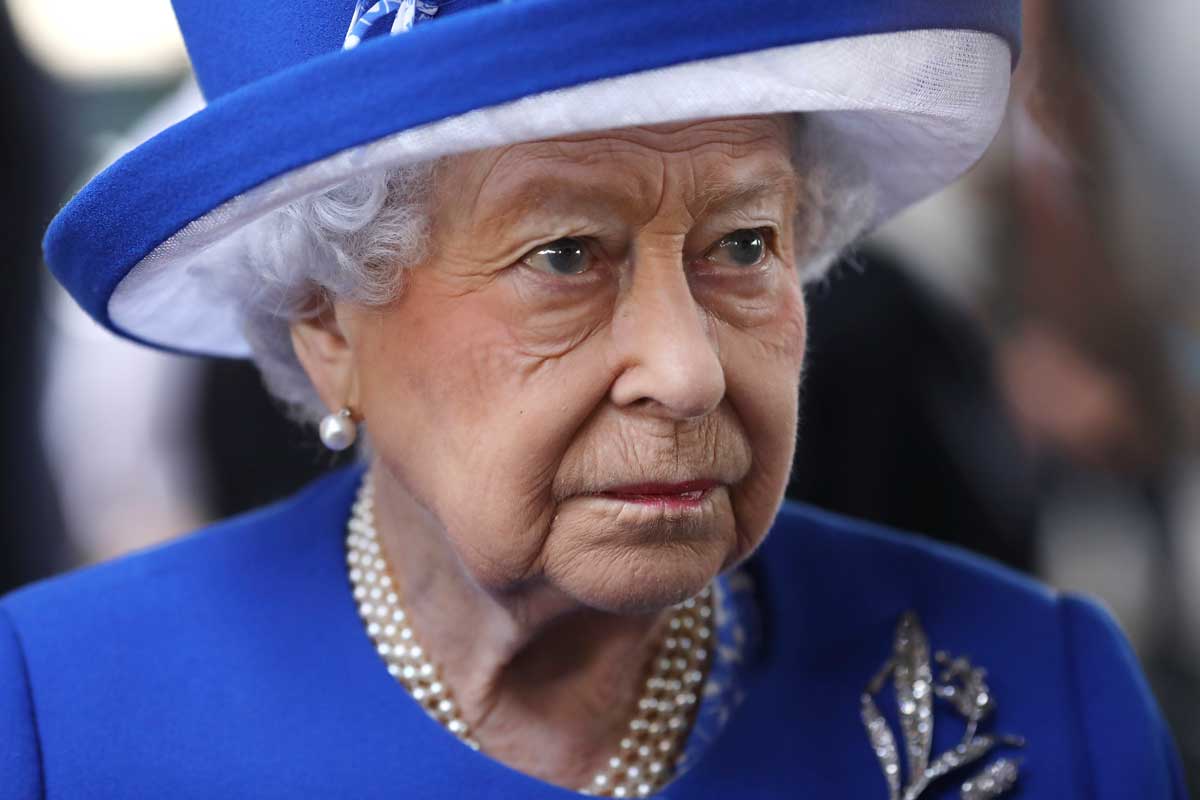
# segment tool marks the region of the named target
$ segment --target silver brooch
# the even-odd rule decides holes
[[[892,655],[870,682],[861,699],[861,715],[871,744],[882,768],[889,791],[889,800],[918,800],[934,781],[981,761],[999,745],[1022,747],[1025,741],[1021,737],[979,734],[979,728],[994,709],[995,703],[986,681],[986,669],[974,667],[965,657],[954,658],[940,651],[934,657],[942,672],[934,681],[927,638],[915,613],[910,611],[903,615],[896,629]],[[960,800],[988,800],[999,797],[1015,785],[1018,775],[1018,762],[1008,758],[1000,758],[963,783],[960,792]],[[966,721],[964,736],[958,746],[931,759],[935,697],[943,700]],[[875,702],[889,676],[893,678],[901,732],[905,748],[907,784],[903,785],[896,737]]]

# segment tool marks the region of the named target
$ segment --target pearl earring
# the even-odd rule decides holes
[[[347,407],[343,407],[336,412],[326,415],[321,421],[319,427],[319,435],[323,444],[331,451],[342,451],[353,445],[357,437],[357,427],[353,419],[351,410]]]

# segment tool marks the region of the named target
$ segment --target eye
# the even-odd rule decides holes
[[[711,261],[736,267],[752,267],[758,265],[765,257],[767,250],[766,236],[761,229],[739,229],[728,234],[720,240],[706,253],[705,258]]]
[[[591,266],[591,260],[584,242],[579,239],[567,237],[559,239],[530,251],[520,260],[529,266],[540,271],[560,275],[577,275],[587,271]]]

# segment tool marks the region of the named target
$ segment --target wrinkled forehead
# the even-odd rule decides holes
[[[693,213],[718,205],[769,200],[784,204],[795,192],[797,180],[792,155],[796,118],[782,115],[720,119],[608,130],[516,144],[449,157],[439,166],[436,186],[440,206],[450,205],[460,214],[465,206],[478,217],[502,216],[559,205],[576,209],[612,210],[614,205],[633,215],[645,215],[666,200],[687,206]]]

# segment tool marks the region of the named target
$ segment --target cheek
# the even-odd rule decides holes
[[[546,278],[531,274],[532,270],[513,270],[505,276],[499,288],[508,296],[507,302],[497,310],[509,336],[511,349],[522,356],[528,370],[538,369],[573,352],[608,328],[616,300],[616,285],[614,281],[592,281],[583,286],[560,286],[553,288],[546,286]]]
[[[551,489],[562,459],[576,433],[603,398],[607,384],[598,349],[590,339],[548,357],[528,347],[528,328],[515,329],[484,294],[440,300],[406,294],[407,300],[382,319],[361,351],[361,393],[374,449],[387,468],[438,521],[461,560],[481,584],[499,589],[525,578],[535,568],[555,511]]]
[[[752,471],[733,493],[733,507],[738,530],[739,548],[738,558],[744,558],[762,541],[782,501],[791,470],[797,426],[799,380],[804,357],[806,319],[801,291],[797,285],[786,292],[775,314],[762,324],[746,330],[726,329],[722,330],[721,351],[726,373],[728,399],[744,428],[753,453]]]

